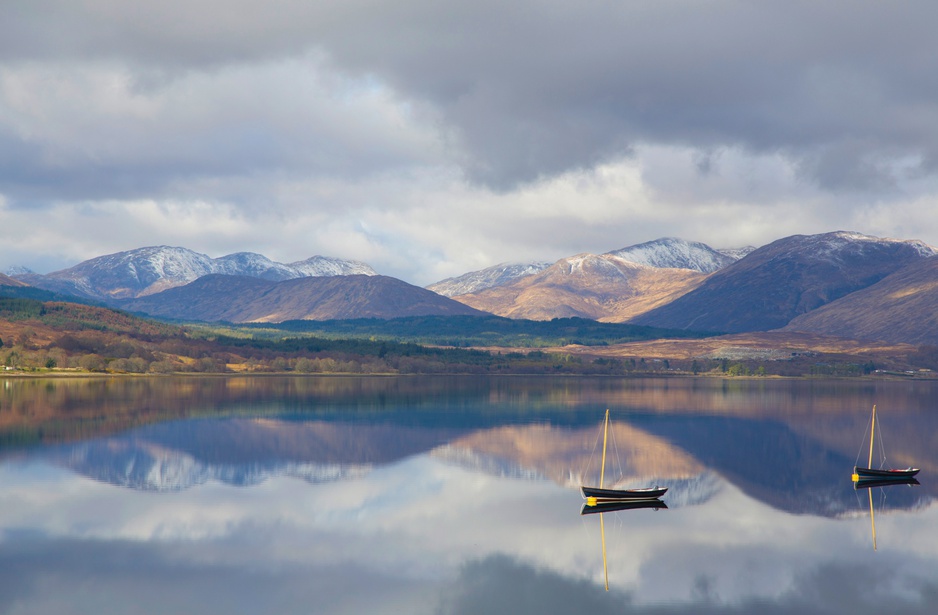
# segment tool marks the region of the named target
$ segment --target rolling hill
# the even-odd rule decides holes
[[[388,276],[350,275],[323,277],[308,277],[276,282],[241,276],[207,275],[185,286],[122,302],[123,309],[158,317],[184,320],[242,322],[279,322],[287,320],[321,320],[367,318],[390,318],[425,315],[483,315],[481,311]]]
[[[876,283],[793,319],[783,330],[819,333],[855,339],[867,339],[923,345],[938,345],[938,312],[935,308],[938,303],[938,257],[932,257],[912,263]]]

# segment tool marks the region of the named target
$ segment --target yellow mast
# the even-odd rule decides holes
[[[605,415],[604,434],[604,438],[602,454],[601,471],[600,483],[599,487],[603,489],[604,483],[604,471],[606,455],[609,418],[609,409],[607,409]]]
[[[609,409],[607,409],[605,414],[604,431],[604,438],[602,455],[600,483],[599,487],[603,489],[604,483],[604,472],[607,444],[609,417]],[[605,590],[609,592],[608,574],[606,550],[604,531],[603,513],[600,513],[602,551],[604,571],[605,583]]]

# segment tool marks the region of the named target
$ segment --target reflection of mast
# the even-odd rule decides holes
[[[869,452],[868,468],[872,468],[872,460],[874,441],[874,437],[876,421],[876,405],[874,404],[872,409],[871,434]],[[873,503],[872,493],[872,489],[868,490],[871,518],[871,522],[873,546],[874,551],[877,551],[876,542],[875,523]]]
[[[607,442],[609,418],[609,409],[606,409],[605,417],[603,445],[600,482],[600,489],[604,488],[604,474]],[[602,544],[602,552],[604,572],[605,582],[605,590],[609,591],[607,562],[605,542],[603,514],[600,513],[601,536]]]
[[[873,489],[879,487],[883,488],[901,485],[906,485],[912,487],[920,484],[918,480],[914,478],[908,478],[904,479],[862,479],[854,483],[854,488],[858,490],[863,489],[868,489],[870,511],[872,538],[874,551],[877,550],[874,509],[872,493]]]
[[[602,543],[602,551],[603,563],[605,582],[605,590],[609,591],[608,575],[607,562],[605,542],[603,514],[600,512],[601,537]]]

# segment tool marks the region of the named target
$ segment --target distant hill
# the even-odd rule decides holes
[[[590,319],[570,318],[541,321],[512,319],[490,315],[478,316],[439,316],[429,315],[388,319],[320,320],[286,321],[276,324],[242,325],[243,330],[293,332],[333,338],[384,339],[437,346],[454,346],[539,348],[572,344],[588,346],[604,346],[638,340],[699,338],[707,335],[685,331],[665,330],[619,323],[602,323]]]
[[[506,285],[520,278],[535,274],[549,267],[551,263],[543,262],[533,263],[503,263],[478,271],[467,273],[460,276],[446,279],[428,286],[426,288],[441,295],[449,297],[477,292],[486,289]]]
[[[10,277],[4,274],[0,273],[0,286],[15,287],[25,287],[29,285],[19,280]]]
[[[692,242],[677,238],[666,237],[605,253],[601,256],[611,256],[638,265],[661,269],[688,269],[704,273],[711,273],[737,260],[754,249],[750,247],[727,250],[715,250],[700,242]],[[523,278],[535,275],[550,267],[551,263],[537,262],[533,263],[505,263],[431,284],[426,288],[445,296],[454,297],[479,293],[487,289],[510,285]],[[581,254],[563,259],[568,260],[585,257]]]
[[[353,275],[324,277],[309,277],[276,282],[241,276],[207,275],[187,285],[120,303],[124,309],[160,317],[184,320],[242,322],[277,322],[302,319],[323,320],[361,318],[389,318],[424,315],[482,315],[482,312],[432,292],[386,276]]]
[[[770,330],[784,327],[793,319],[876,283],[899,270],[936,254],[937,250],[919,241],[883,239],[847,232],[835,232],[810,236],[798,235],[778,240],[752,252],[740,260],[712,274],[695,289],[669,303],[635,317],[630,322],[649,326],[729,333]],[[888,315],[880,313],[879,318],[886,319]]]
[[[185,248],[161,246],[136,249],[94,258],[67,269],[44,275],[32,273],[18,275],[17,279],[36,287],[63,294],[101,301],[114,305],[117,300],[141,297],[186,284],[208,274],[240,275],[273,281],[279,281],[309,276],[359,275],[377,275],[371,267],[361,262],[318,256],[291,264],[277,263],[261,255],[247,252],[232,254],[215,259]]]
[[[638,264],[610,254],[602,255],[583,254],[560,260],[539,273],[521,278],[509,284],[453,298],[473,307],[505,317],[539,320],[576,317],[612,322],[621,322],[654,307],[671,301],[696,287],[705,279],[705,274],[689,269],[661,269]]]
[[[938,346],[938,256],[915,261],[876,283],[793,319],[783,330],[812,332],[856,339],[866,339]]]

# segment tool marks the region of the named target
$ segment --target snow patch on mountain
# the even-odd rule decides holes
[[[60,464],[80,474],[97,481],[142,491],[165,492],[177,492],[214,481],[236,486],[257,485],[271,478],[284,476],[298,479],[314,484],[353,479],[367,475],[373,468],[369,465],[322,463],[283,460],[237,463],[206,463],[186,454],[138,443],[124,445],[111,441],[93,441],[71,447],[59,460]]]
[[[26,275],[35,273],[34,271],[24,266],[15,265],[10,267],[5,271],[3,273],[8,276],[13,277],[21,275]]]
[[[712,273],[737,260],[733,256],[722,253],[700,242],[690,242],[682,239],[666,237],[620,249],[606,253],[638,264],[656,268],[669,268],[688,269],[706,273]]]
[[[930,257],[938,254],[938,249],[919,240],[908,240],[876,237],[853,231],[837,231],[814,236],[816,247],[816,255],[836,259],[843,253],[862,249],[864,245],[875,244],[901,244],[911,247],[919,256]]]
[[[278,263],[262,255],[248,252],[237,253],[213,259],[208,256],[185,248],[164,246],[152,246],[98,257],[81,263],[71,268],[41,276],[34,274],[26,276],[30,284],[60,291],[72,291],[93,298],[103,300],[140,297],[187,284],[208,274],[239,275],[277,281],[307,277],[346,275],[378,275],[371,267],[362,262],[319,256],[289,264]]]
[[[533,263],[503,263],[478,271],[467,273],[457,277],[448,278],[430,285],[425,288],[447,297],[469,294],[490,288],[506,285],[518,279],[538,273],[551,265],[546,262],[535,262]]]
[[[718,248],[717,251],[735,260],[741,259],[757,249],[755,246],[745,246],[738,248]]]

